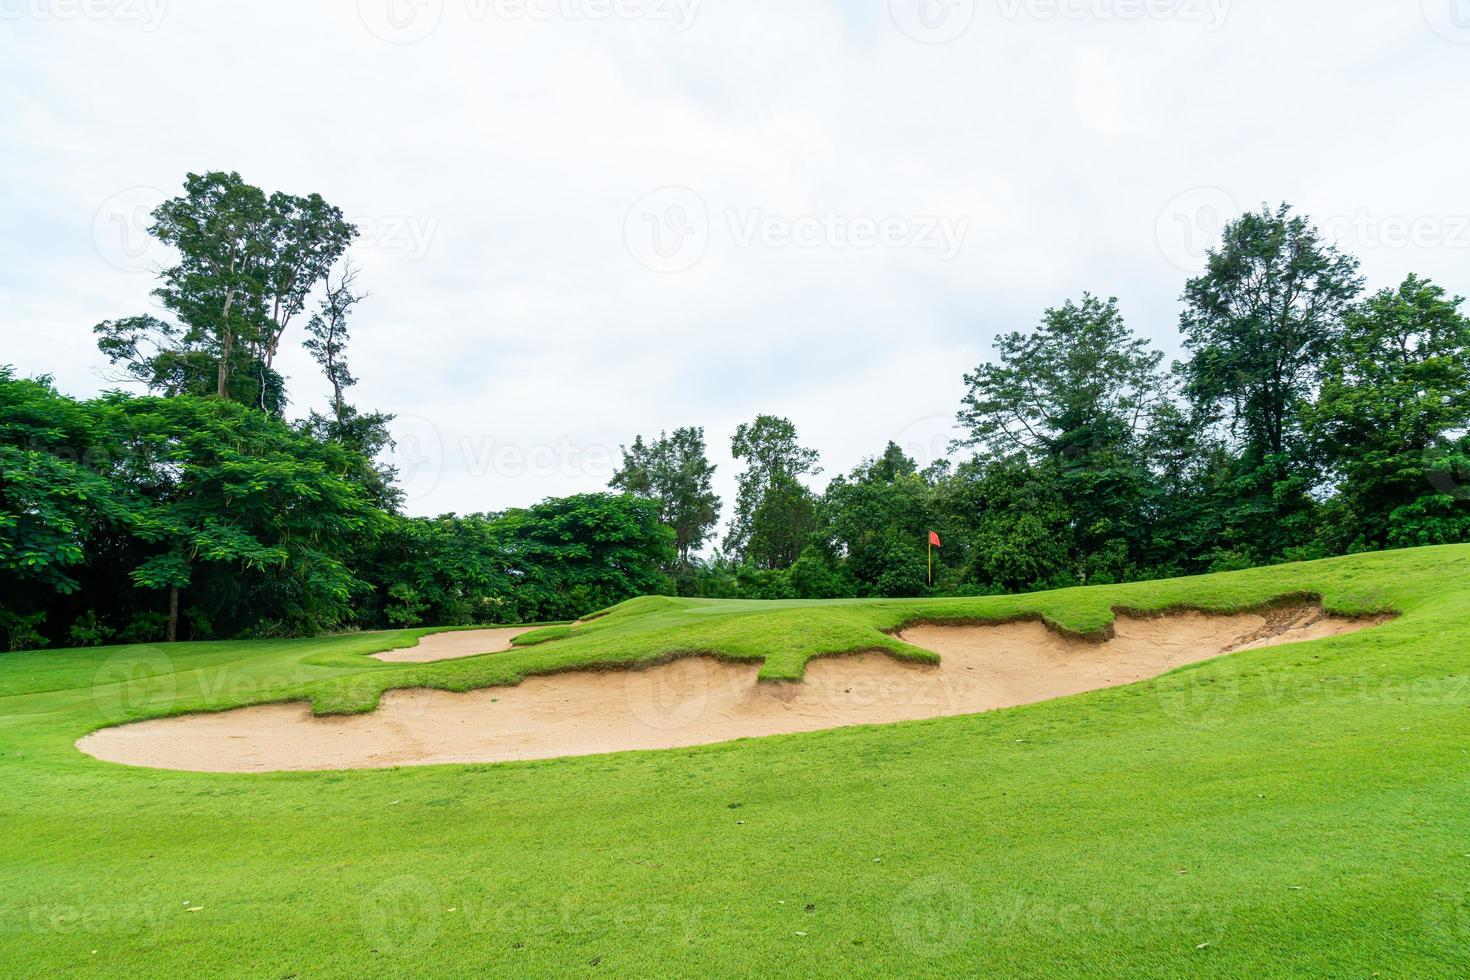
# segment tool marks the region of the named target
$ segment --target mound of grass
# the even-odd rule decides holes
[[[637,598],[575,624],[555,626],[517,637],[514,653],[438,664],[432,669],[355,676],[323,682],[307,692],[318,715],[362,713],[375,709],[382,691],[400,687],[424,687],[458,691],[518,683],[527,676],[574,669],[615,669],[659,663],[676,657],[700,654],[738,662],[759,662],[762,681],[800,681],[811,657],[872,651],[918,662],[934,662],[935,654],[896,639],[891,633],[916,622],[967,623],[1039,618],[1063,633],[1102,639],[1109,635],[1116,611],[1149,614],[1184,608],[1226,613],[1285,603],[1321,601],[1331,613],[1363,615],[1396,611],[1389,591],[1359,589],[1321,576],[1321,563],[1152,583],[1063,590],[1040,595],[926,600],[733,601],[651,597]]]
[[[389,666],[367,654],[413,644],[425,630],[288,641],[158,645],[0,655],[0,959],[14,975],[360,976],[609,973],[616,975],[1129,975],[1463,976],[1470,972],[1470,546],[1371,555],[1189,579],[986,599],[759,603],[641,598],[594,618],[528,633],[514,651],[441,664]],[[1236,612],[1305,596],[1340,614],[1399,613],[1381,628],[1308,644],[1239,653],[1136,685],[982,715],[750,740],[700,748],[498,765],[264,775],[191,774],[110,766],[76,752],[74,739],[105,724],[184,711],[307,698],[318,713],[363,712],[395,686],[466,690],[554,670],[641,664],[696,652],[756,663],[767,680],[799,679],[811,657],[866,649],[928,659],[889,634],[911,621],[984,622],[1035,616],[1074,634],[1105,636],[1115,610]]]

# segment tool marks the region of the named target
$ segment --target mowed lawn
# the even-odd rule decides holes
[[[415,642],[423,630],[306,640],[140,646],[0,654],[0,967],[7,976],[361,976],[604,975],[1401,976],[1470,976],[1470,546],[1371,555],[1189,579],[1004,598],[775,604],[644,598],[580,626],[549,628],[515,652],[419,668],[383,665],[366,654]],[[1041,614],[1059,628],[1092,635],[1106,629],[1113,608],[1239,610],[1310,593],[1339,613],[1397,612],[1391,623],[1333,640],[1240,653],[1126,687],[982,715],[751,740],[699,748],[512,764],[267,775],[190,774],[107,765],[74,750],[78,736],[123,719],[309,697],[318,713],[370,711],[382,690],[409,685],[465,689],[581,664],[608,666],[701,651],[764,661],[764,677],[793,679],[814,654],[876,648],[925,657],[882,632],[914,619],[982,620]]]

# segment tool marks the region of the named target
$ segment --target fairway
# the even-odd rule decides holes
[[[1470,547],[1450,545],[1191,578],[996,598],[798,602],[638,599],[589,622],[529,633],[513,651],[417,665],[382,664],[371,654],[413,647],[426,630],[295,640],[187,643],[7,654],[0,658],[0,766],[5,780],[0,961],[28,975],[511,975],[522,973],[825,975],[875,974],[1464,976],[1470,960]],[[1137,683],[1006,710],[663,750],[502,764],[257,774],[176,772],[103,763],[76,750],[79,737],[131,721],[284,702],[309,702],[318,715],[368,714],[406,688],[450,696],[558,671],[648,666],[678,654],[709,654],[788,684],[835,662],[822,655],[874,649],[905,671],[935,655],[889,634],[914,622],[980,624],[1039,617],[1051,630],[1095,638],[1113,626],[1116,611],[1145,617],[1188,608],[1227,615],[1317,603],[1338,617],[1394,617],[1371,628],[1306,643],[1246,649]]]

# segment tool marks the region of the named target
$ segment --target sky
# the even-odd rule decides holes
[[[1370,289],[1393,285],[1413,271],[1470,294],[1470,189],[1464,107],[1470,84],[1470,0],[272,0],[0,0],[0,361],[82,397],[118,385],[90,332],[99,320],[153,311],[151,274],[170,257],[145,235],[149,212],[192,172],[232,170],[269,192],[322,193],[361,228],[351,255],[371,296],[356,309],[349,355],[358,407],[392,412],[409,514],[488,511],[605,487],[632,437],[688,425],[704,427],[728,519],[737,466],[728,453],[734,427],[762,412],[789,417],[823,461],[817,488],[895,440],[924,464],[945,453],[968,371],[991,356],[996,334],[1033,328],[1045,309],[1088,292],[1117,297],[1132,329],[1177,357],[1179,294],[1227,219],[1264,203],[1290,202],[1361,259]],[[300,345],[299,328],[281,356],[296,417],[325,405],[329,388]]]

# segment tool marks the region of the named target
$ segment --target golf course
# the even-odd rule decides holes
[[[403,664],[372,656],[415,647],[432,629],[366,632],[307,639],[189,642],[15,652],[0,657],[1,961],[24,975],[368,976],[517,974],[950,975],[976,970],[1009,976],[1465,976],[1470,955],[1470,547],[1444,545],[1177,579],[994,597],[811,601],[638,598],[578,622],[516,632],[488,652]],[[915,712],[937,716],[886,724],[814,723],[818,730],[629,752],[448,765],[309,764],[306,771],[213,772],[103,761],[84,751],[90,740],[156,725],[251,717],[237,709],[294,712],[286,738],[309,756],[312,725],[353,724],[405,697],[470,699],[486,725],[519,688],[571,678],[606,689],[660,738],[718,723],[714,696],[629,681],[687,663],[750,669],[753,688],[795,705],[819,671],[848,663],[849,702],[887,710],[919,688],[885,686],[886,665],[922,678],[952,657],[913,643],[954,629],[958,649],[983,632],[1025,627],[1057,638],[1054,655],[1103,662],[1136,624],[1244,622],[1249,615],[1272,641],[1175,667],[1152,661],[1138,682],[1103,671],[1082,693],[987,711],[956,712],[941,698]],[[1319,639],[1284,643],[1306,622],[1337,624]],[[1025,644],[1006,640],[990,654],[995,665]],[[266,739],[239,723],[233,741]],[[1135,643],[1164,642],[1162,626]]]
[[[1244,980],[1470,980],[1470,301],[1462,97],[1470,77],[1470,0],[1319,5],[1225,0],[755,0],[392,0],[264,5],[181,0],[17,0],[0,6],[0,214],[0,717],[0,980],[367,980],[409,978]]]

